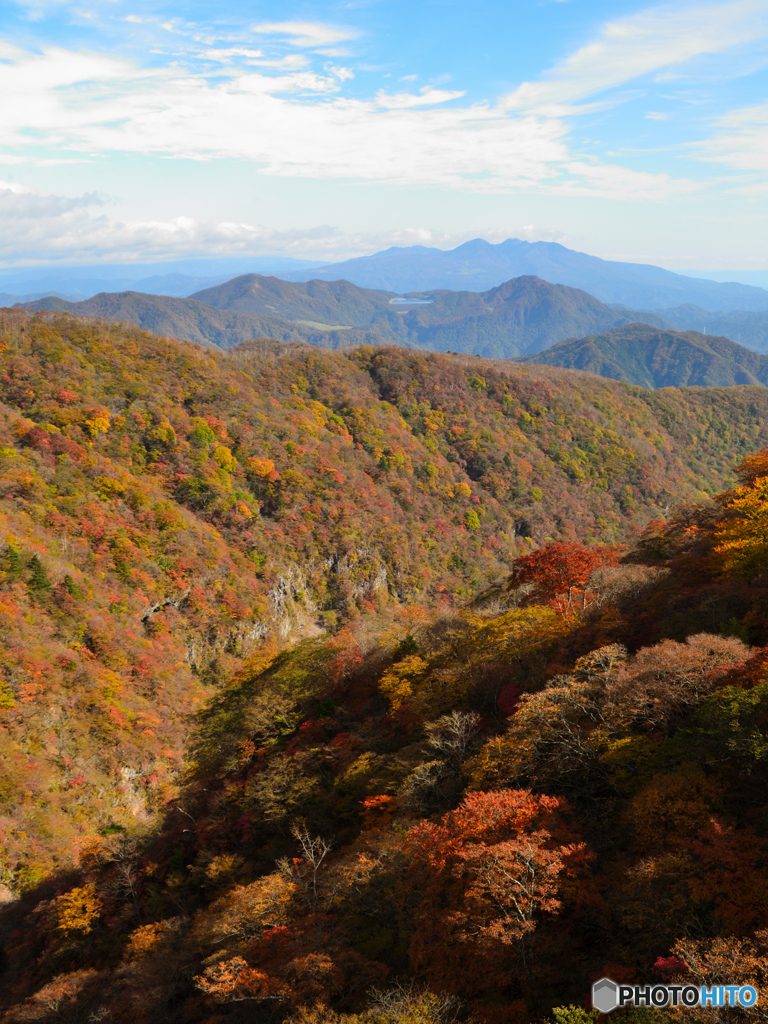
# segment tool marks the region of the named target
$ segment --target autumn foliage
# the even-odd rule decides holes
[[[408,835],[408,843],[417,861],[428,864],[431,886],[445,874],[461,881],[460,891],[450,884],[451,898],[457,905],[450,910],[454,934],[509,944],[522,942],[535,928],[540,916],[557,914],[562,908],[561,896],[564,882],[581,874],[591,856],[585,844],[579,841],[563,820],[568,811],[567,803],[559,798],[534,795],[525,790],[506,790],[499,792],[469,794],[457,809],[446,814],[439,824],[425,822],[414,827]],[[462,917],[464,922],[456,933],[456,926]]]
[[[0,1020],[282,1024],[589,1024],[584,998],[593,979],[753,982],[768,999],[768,801],[768,623],[766,450],[744,459],[734,481],[725,468],[754,442],[766,389],[647,393],[610,381],[571,385],[565,371],[519,369],[417,352],[366,349],[336,353],[262,342],[219,355],[124,328],[54,317],[4,314],[0,332],[0,645]]]
[[[519,593],[527,603],[551,605],[563,614],[572,614],[578,609],[585,609],[595,595],[594,590],[590,585],[594,571],[600,567],[618,564],[616,554],[609,549],[589,548],[572,542],[564,543],[551,543],[515,560],[507,587],[514,593]]]

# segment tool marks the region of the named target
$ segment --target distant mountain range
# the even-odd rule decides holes
[[[5,292],[0,292],[0,306],[9,307],[25,302],[34,301],[41,298],[59,298],[71,301],[77,301],[79,297],[70,293],[53,292],[44,290],[21,295]]]
[[[693,303],[710,311],[727,310],[768,311],[768,291],[749,285],[692,278],[650,265],[608,261],[549,242],[528,242],[513,238],[495,245],[481,239],[475,239],[449,251],[420,246],[394,247],[373,255],[307,269],[279,273],[285,280],[295,281],[344,279],[362,287],[389,290],[402,294],[419,291],[442,289],[485,291],[517,276],[535,276],[549,282],[584,289],[604,303],[624,304],[635,309],[653,309]]]
[[[180,298],[127,291],[103,293],[77,303],[53,296],[19,304],[28,310],[50,310],[134,323],[157,334],[227,349],[262,336],[336,349],[359,344],[387,344],[504,359],[523,357],[550,364],[581,369],[648,387],[768,383],[768,359],[734,341],[743,336],[755,348],[768,348],[768,312],[711,313],[693,303],[649,312],[605,304],[583,290],[547,282],[532,276],[519,276],[485,292],[428,290],[401,297],[393,292],[363,288],[346,281],[292,282],[248,273]]]
[[[700,331],[705,334],[725,336],[738,343],[758,352],[768,352],[768,312],[755,312],[743,310],[737,310],[730,312],[711,312],[692,304],[685,304],[675,308],[653,310],[656,315],[673,326],[685,330]],[[643,314],[642,319],[647,321],[647,315]]]
[[[36,298],[53,295],[73,301],[82,301],[99,293],[131,290],[151,294],[185,297],[201,289],[220,283],[247,272],[268,274],[300,270],[316,264],[312,261],[276,256],[180,260],[146,264],[100,264],[88,266],[73,266],[65,265],[40,268],[0,268],[0,305],[11,305]]]
[[[33,282],[19,282],[22,286],[26,283],[39,286],[25,294],[17,294],[10,292],[0,292],[0,302],[7,306],[43,297],[59,297],[75,302],[84,300],[102,292],[132,290],[144,293],[177,297],[185,297],[203,288],[230,280],[235,274],[212,276],[192,276],[180,273],[170,273],[135,279],[121,278],[113,281],[99,278],[74,278],[63,276],[45,276]],[[44,287],[46,281],[55,283],[58,288]]]
[[[286,322],[269,316],[262,317],[219,310],[196,300],[127,292],[101,293],[84,301],[72,302],[57,298],[46,298],[20,304],[16,308],[62,312],[106,320],[133,323],[158,335],[192,341],[204,345],[226,349],[258,337],[275,337],[279,340],[308,340]]]
[[[265,335],[285,341],[303,341],[330,348],[359,344],[396,344],[439,351],[451,351],[502,359],[540,351],[565,338],[601,332],[646,318],[653,327],[671,326],[656,314],[609,307],[583,291],[524,275],[485,292],[439,290],[410,296],[411,302],[400,300],[391,292],[361,288],[345,281],[299,283],[247,274],[183,299],[128,292],[104,293],[76,304],[59,298],[41,299],[21,305],[28,310],[52,310],[134,323],[156,333],[226,348]]]
[[[694,331],[682,332],[652,328],[644,324],[636,323],[600,334],[561,341],[545,352],[525,357],[521,361],[585,370],[598,375],[650,388],[690,386],[720,386],[768,384],[768,356],[749,351],[726,337],[715,337]]]
[[[768,268],[764,269],[730,270],[680,269],[677,272],[685,276],[721,282],[738,282],[761,288],[768,289]]]
[[[375,254],[330,264],[272,256],[180,260],[149,264],[101,264],[83,267],[13,268],[0,269],[0,302],[7,305],[53,294],[78,302],[102,292],[135,291],[183,298],[245,274],[274,275],[291,282],[346,280],[360,287],[402,295],[422,291],[447,290],[485,292],[519,276],[536,276],[548,282],[583,289],[605,304],[622,305],[634,310],[662,310],[694,306],[702,312],[728,318],[734,310],[740,314],[768,312],[768,290],[755,286],[768,280],[768,271],[747,273],[748,284],[728,281],[724,273],[706,272],[711,278],[697,277],[695,271],[679,274],[650,265],[605,260],[552,243],[510,239],[496,245],[478,238],[448,251],[421,246],[394,247]],[[743,342],[768,346],[768,331],[758,325],[754,329],[744,326]],[[702,324],[673,321],[677,327],[700,329]],[[715,323],[710,329],[721,332]]]

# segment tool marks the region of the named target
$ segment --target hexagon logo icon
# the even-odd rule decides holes
[[[592,991],[592,999],[593,1007],[602,1013],[609,1013],[617,1007],[618,1003],[618,986],[611,980],[607,978],[602,978],[593,984]]]

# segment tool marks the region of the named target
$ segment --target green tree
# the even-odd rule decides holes
[[[46,592],[51,591],[52,585],[47,572],[43,564],[37,555],[33,555],[28,564],[30,572],[30,576],[27,583],[28,589],[32,592]]]
[[[22,577],[24,567],[23,560],[19,551],[10,544],[6,550],[5,563],[5,577],[8,582],[14,582],[18,580]]]

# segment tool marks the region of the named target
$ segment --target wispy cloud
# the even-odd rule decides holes
[[[736,109],[715,121],[714,132],[710,138],[690,146],[690,155],[707,162],[722,163],[733,170],[764,173],[768,170],[768,103]],[[762,183],[745,185],[746,190],[765,194],[766,184]]]
[[[293,53],[280,57],[266,57],[263,50],[256,50],[245,47],[231,47],[227,48],[212,48],[203,50],[200,54],[201,59],[225,64],[242,59],[248,66],[256,66],[288,71],[304,68],[309,64],[309,58],[303,54]]]
[[[381,107],[388,109],[403,109],[421,106],[439,104],[460,98],[465,95],[465,91],[451,91],[441,90],[430,87],[424,87],[416,94],[405,93],[393,94],[388,94],[381,90],[376,94],[376,103]]]
[[[294,46],[305,48],[318,48],[348,41],[359,37],[360,33],[356,29],[319,22],[286,21],[260,23],[253,26],[253,31],[258,34],[277,35],[283,37]]]
[[[634,79],[707,54],[715,54],[768,34],[768,8],[764,0],[732,0],[728,3],[656,7],[605,24],[597,37],[547,72],[540,81],[524,83],[502,101],[504,108],[514,110],[550,110],[562,112],[573,104]]]
[[[254,161],[264,173],[283,176],[349,179],[415,185],[436,185],[478,192],[499,192],[522,189],[632,198],[664,198],[688,191],[688,183],[603,164],[599,177],[591,164],[574,162],[567,146],[568,126],[557,117],[511,113],[485,104],[445,105],[462,97],[464,92],[425,87],[419,93],[381,94],[367,101],[341,95],[348,69],[330,67],[325,73],[299,69],[270,74],[230,65],[228,53],[219,53],[221,63],[210,80],[202,74],[182,73],[175,65],[151,70],[110,58],[53,49],[37,55],[14,50],[0,66],[0,93],[18,97],[18,103],[0,106],[0,137],[5,153],[50,156],[53,147],[57,157],[125,152],[196,160],[226,158]],[[207,59],[217,52],[208,48]]]

